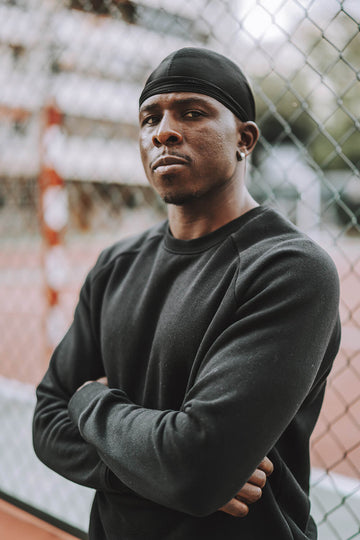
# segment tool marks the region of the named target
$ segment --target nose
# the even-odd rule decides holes
[[[168,113],[165,113],[161,120],[161,121],[156,132],[153,136],[152,139],[154,146],[158,147],[165,146],[175,146],[182,142],[183,138],[182,134],[177,127],[174,121],[170,117]]]

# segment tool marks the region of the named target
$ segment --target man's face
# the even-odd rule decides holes
[[[187,92],[159,94],[147,99],[140,108],[140,149],[143,165],[149,182],[167,203],[181,205],[203,197],[215,190],[220,190],[230,182],[235,180],[235,174],[237,166],[236,152],[240,138],[239,122],[230,110],[214,99],[205,95]]]

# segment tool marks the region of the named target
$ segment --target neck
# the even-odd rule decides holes
[[[171,231],[174,237],[183,240],[189,240],[201,237],[218,229],[259,205],[251,196],[248,191],[244,188],[219,199],[218,192],[214,198],[209,197],[205,199],[194,200],[190,203],[179,206],[169,205],[168,209],[169,223]]]

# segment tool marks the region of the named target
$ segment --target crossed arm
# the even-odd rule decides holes
[[[284,255],[281,265],[271,260],[248,301],[240,306],[236,321],[222,333],[209,350],[180,411],[161,411],[143,408],[133,403],[122,389],[109,389],[97,382],[77,391],[85,381],[97,381],[104,373],[99,346],[93,328],[89,284],[85,285],[72,329],[55,353],[50,368],[38,389],[38,402],[34,422],[34,447],[38,455],[48,466],[71,480],[96,489],[111,490],[131,489],[143,497],[177,510],[200,516],[219,510],[235,515],[245,515],[251,502],[257,500],[271,465],[258,465],[276,442],[298,410],[313,384],[333,331],[337,314],[336,290],[331,292],[320,265],[308,267],[300,284],[297,276],[288,275],[288,257]],[[313,279],[315,270],[320,274]]]
[[[218,509],[234,517],[245,517],[249,511],[249,505],[256,503],[262,496],[262,491],[265,486],[267,479],[273,471],[273,465],[269,458],[265,457],[258,466],[248,480],[239,491],[229,502]],[[108,381],[107,377],[102,377],[96,380],[108,387]],[[80,388],[86,385],[93,381],[86,381]]]
[[[53,386],[50,390],[48,379],[55,376],[55,371],[46,375],[38,391],[38,403],[37,408],[41,414],[35,414],[34,423],[34,448],[40,459],[52,469],[70,480],[90,488],[111,491],[127,489],[99,456],[98,451],[81,436],[78,429],[70,419],[67,409],[69,399],[64,395],[50,395],[54,390]],[[235,496],[228,502],[218,509],[235,517],[245,517],[249,511],[249,505],[255,503],[260,499],[268,477],[273,472],[273,466],[269,458],[264,458]],[[103,377],[96,380],[107,385],[107,379]],[[60,392],[60,385],[56,384],[57,391]],[[79,386],[79,390],[86,384]]]

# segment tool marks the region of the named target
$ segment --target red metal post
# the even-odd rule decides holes
[[[47,345],[49,349],[53,349],[63,335],[65,328],[65,319],[60,303],[61,291],[65,283],[67,274],[67,265],[64,244],[64,236],[68,220],[68,202],[67,193],[64,181],[57,169],[61,156],[59,146],[63,137],[62,126],[63,116],[54,102],[44,107],[40,149],[39,197],[40,203],[40,217],[44,247],[43,254],[46,296],[45,324]]]

